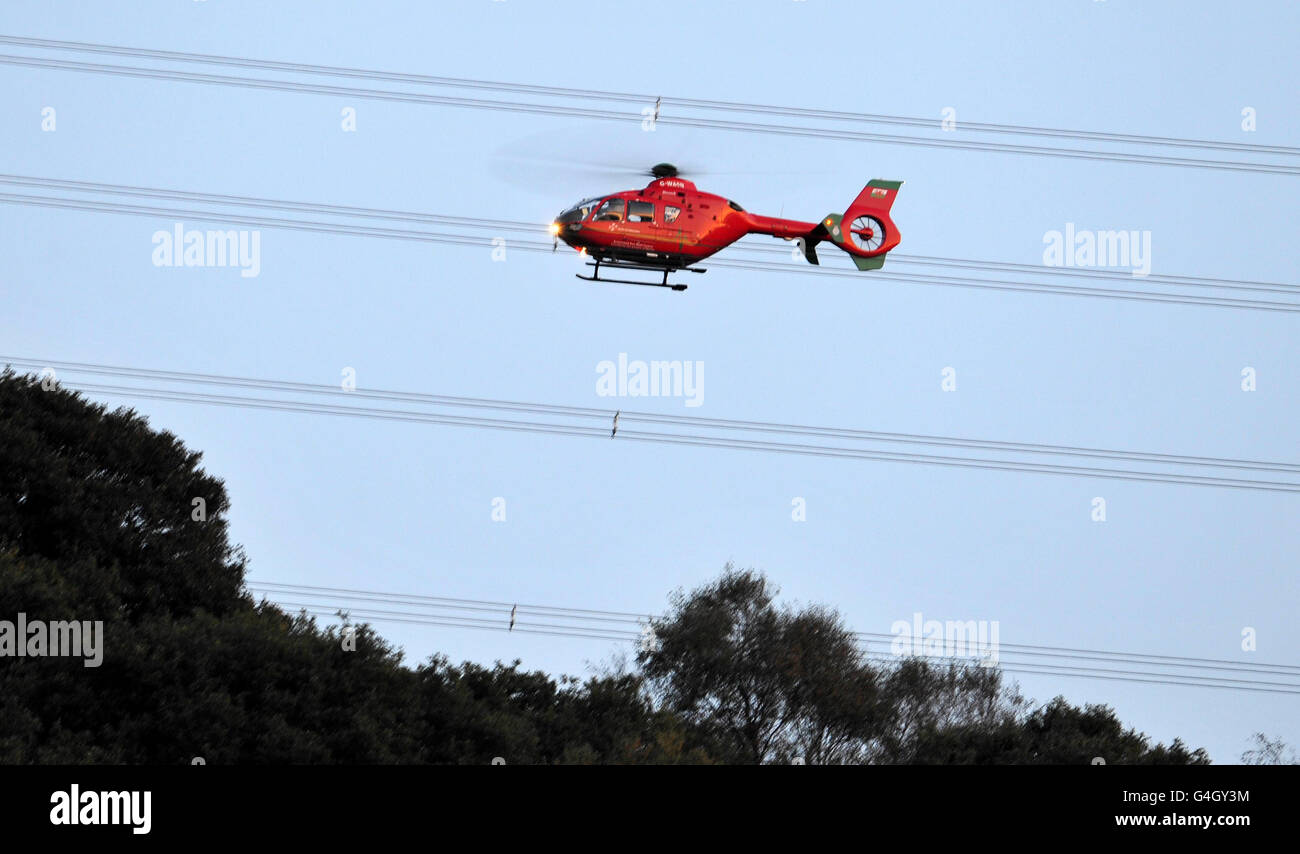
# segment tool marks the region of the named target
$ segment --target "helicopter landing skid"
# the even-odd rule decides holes
[[[605,262],[605,266],[623,269],[650,270],[662,271],[663,275],[662,282],[601,278],[598,273],[602,265],[600,259],[587,264],[593,268],[593,275],[587,276],[575,273],[576,277],[587,281],[615,283],[643,286],[668,288],[675,291],[685,291],[688,285],[680,283],[668,283],[668,275],[678,269],[683,269],[696,273],[707,272],[702,268],[657,268],[640,265],[614,262]]]

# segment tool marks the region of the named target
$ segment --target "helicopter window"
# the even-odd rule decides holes
[[[672,223],[679,216],[681,209],[675,206],[667,205],[664,210],[664,223]]]
[[[584,221],[598,203],[600,199],[586,199],[574,205],[560,214],[555,221],[562,224],[569,223],[576,223]]]
[[[625,203],[623,199],[616,198],[607,200],[598,210],[595,217],[595,221],[621,221],[624,215]]]
[[[654,204],[649,202],[633,201],[628,204],[628,220],[631,222],[653,222],[654,216]]]
[[[743,212],[744,210],[738,203],[729,200],[728,203],[729,207],[738,212]]]

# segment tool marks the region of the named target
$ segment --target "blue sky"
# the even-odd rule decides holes
[[[703,361],[705,405],[689,411],[678,399],[631,400],[629,407],[692,415],[1296,462],[1300,396],[1295,317],[1270,313],[928,287],[892,281],[712,270],[683,294],[577,282],[575,258],[428,245],[263,229],[260,277],[231,270],[154,268],[151,234],[175,221],[0,206],[3,351],[13,355],[330,383],[352,366],[361,386],[598,407],[596,364],[619,357]],[[202,452],[233,498],[232,536],[246,547],[254,579],[638,612],[660,612],[671,588],[705,583],[728,561],[765,570],[790,601],[832,604],[856,630],[882,632],[919,610],[930,619],[999,620],[1002,642],[1098,648],[1248,661],[1295,662],[1300,527],[1293,495],[621,443],[145,402],[136,408]],[[962,119],[1295,146],[1300,138],[1294,46],[1300,7],[1278,1],[1231,9],[1207,2],[905,3],[790,2],[613,4],[494,2],[349,4],[227,2],[49,3],[10,0],[0,30],[8,34],[473,78],[938,118],[951,105]],[[4,67],[0,72],[0,172],[540,222],[579,198],[637,186],[635,179],[505,178],[502,159],[521,150],[640,165],[673,158],[722,172],[699,183],[760,213],[810,219],[844,207],[872,176],[906,181],[893,211],[907,253],[1039,264],[1045,232],[1066,227],[1150,230],[1154,273],[1296,282],[1296,178],[658,127],[651,135],[638,126]],[[1234,762],[1257,729],[1300,743],[1295,697],[1032,676],[1020,679],[1026,696],[1112,704],[1124,721],[1164,741],[1176,736]],[[396,625],[379,626],[417,662],[435,651],[474,661],[521,658],[528,667],[580,674],[618,649],[600,642]],[[40,131],[41,108],[57,107],[57,132]],[[1259,391],[1240,391],[1242,367],[1257,369]],[[1090,520],[1092,497],[1107,498],[1107,522]],[[341,132],[339,113],[357,107],[357,132]],[[1258,652],[1240,651],[1245,626],[1258,631]],[[940,391],[941,369],[957,370],[957,392]],[[807,499],[807,522],[790,520],[794,496]],[[1241,132],[1244,106],[1257,110],[1258,131]],[[506,498],[507,522],[491,521],[491,500]],[[824,264],[851,269],[847,259],[826,250]]]

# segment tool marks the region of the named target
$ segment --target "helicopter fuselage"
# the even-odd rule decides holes
[[[872,178],[843,213],[829,213],[818,222],[781,219],[750,213],[726,198],[698,190],[694,183],[681,177],[674,166],[664,163],[650,170],[655,178],[642,190],[630,190],[580,201],[557,216],[550,229],[554,236],[589,257],[594,274],[578,278],[684,289],[688,286],[667,281],[669,273],[684,269],[700,274],[704,269],[694,265],[749,234],[763,234],[798,242],[800,252],[810,264],[819,264],[816,246],[825,240],[849,255],[860,272],[881,269],[887,253],[899,245],[900,235],[889,214],[902,182]],[[602,266],[663,271],[662,282],[599,279]]]
[[[807,235],[818,224],[755,215],[743,210],[739,205],[723,197],[698,190],[693,182],[677,177],[655,179],[642,190],[625,191],[579,203],[557,217],[552,229],[561,241],[595,258],[676,269],[701,261],[748,234],[756,233],[791,239]]]

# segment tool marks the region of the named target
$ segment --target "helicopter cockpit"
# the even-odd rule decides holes
[[[583,222],[602,199],[600,198],[591,198],[579,202],[564,211],[554,221],[560,225]]]

